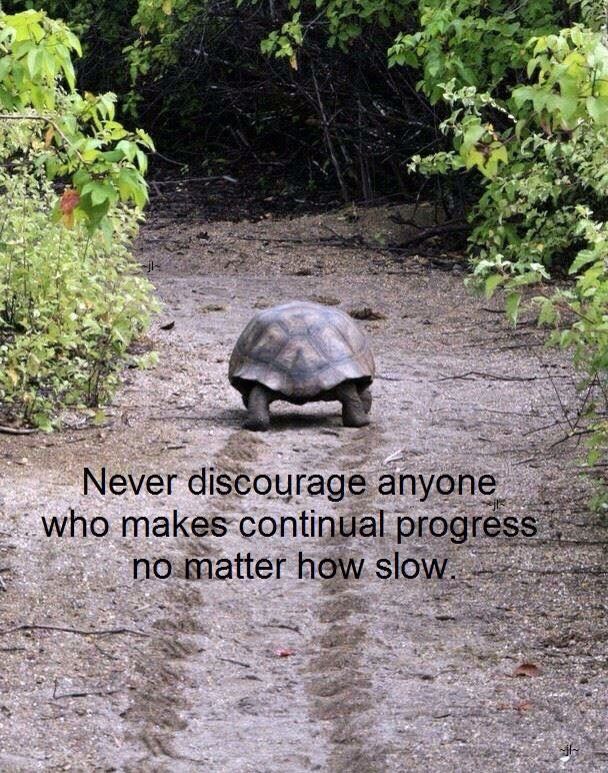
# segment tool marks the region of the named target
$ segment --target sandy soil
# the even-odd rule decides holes
[[[145,227],[137,247],[142,264],[154,260],[152,276],[166,307],[150,335],[161,361],[151,372],[128,370],[104,428],[77,428],[50,436],[0,437],[0,756],[0,771],[250,772],[501,771],[606,770],[608,689],[606,533],[586,507],[590,487],[577,476],[580,450],[562,440],[576,407],[575,379],[566,359],[546,349],[531,323],[510,331],[496,305],[475,298],[463,288],[461,270],[440,270],[421,257],[399,263],[381,247],[398,236],[391,210],[238,223],[176,222],[158,215]],[[227,472],[361,472],[372,482],[383,472],[494,474],[504,515],[536,517],[538,536],[478,538],[461,545],[429,536],[411,538],[399,549],[410,558],[449,557],[447,579],[379,580],[372,570],[360,579],[297,580],[292,571],[280,580],[184,580],[181,568],[186,557],[230,558],[240,550],[294,562],[300,550],[311,558],[365,556],[370,565],[397,550],[393,538],[296,539],[226,537],[123,539],[118,525],[122,516],[170,513],[226,517],[234,526],[242,515],[288,515],[314,506],[319,514],[371,516],[384,506],[390,525],[400,516],[490,516],[495,497],[380,498],[373,490],[335,506],[322,498],[193,498],[180,489],[174,496],[83,496],[83,465],[112,472],[191,474],[206,465]],[[293,298],[309,298],[351,309],[371,308],[381,319],[360,322],[372,338],[378,366],[371,427],[355,430],[342,428],[335,405],[277,406],[271,432],[261,435],[243,432],[240,396],[226,384],[227,359],[238,333],[256,308]],[[105,516],[113,526],[110,538],[45,538],[40,516],[66,515],[70,506],[80,514]],[[171,559],[176,575],[167,580],[132,580],[132,558]],[[538,667],[533,677],[512,675],[523,662]],[[357,246],[357,234],[378,243],[377,251]],[[559,762],[568,743],[578,750],[568,762]]]

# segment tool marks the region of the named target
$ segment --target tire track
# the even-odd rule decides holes
[[[386,760],[388,752],[380,740],[384,734],[376,732],[375,726],[381,713],[365,661],[365,653],[373,647],[369,628],[371,587],[365,573],[360,580],[339,578],[321,581],[321,594],[316,613],[322,631],[317,652],[308,667],[310,701],[314,717],[323,723],[330,748],[325,770],[333,772],[380,773],[387,770]],[[338,455],[328,454],[324,464],[333,470],[346,473],[363,472],[369,468],[382,443],[382,432],[377,424],[359,431],[349,440],[337,446]],[[329,557],[343,557],[354,548],[358,548],[357,555],[364,555],[368,564],[372,539],[361,545],[362,540],[355,537],[337,537],[321,541],[316,550]],[[372,515],[374,511],[374,492],[368,481],[367,493],[349,500],[348,513],[357,516]]]
[[[207,634],[204,625],[206,601],[200,587],[193,583],[181,584],[174,578],[165,586],[160,587],[168,593],[159,607],[168,610],[166,615],[153,621],[150,626],[162,631],[162,635],[151,640],[144,657],[137,665],[141,680],[131,706],[123,715],[132,728],[129,740],[136,741],[144,753],[135,760],[125,765],[125,773],[173,773],[178,771],[209,770],[210,759],[191,755],[192,749],[185,746],[181,734],[188,733],[189,719],[196,705],[196,682],[197,660],[203,650],[201,642]],[[242,471],[245,465],[254,464],[264,443],[250,433],[238,431],[232,433],[214,456],[215,467],[219,471]],[[185,558],[193,555],[192,543],[183,538],[175,545],[171,557],[174,562],[183,567]],[[197,542],[196,553],[210,557],[218,555],[220,551],[210,540],[202,539]],[[229,497],[210,501],[208,515],[212,517],[230,508]],[[192,510],[192,499],[176,500],[175,507],[183,505],[185,513]]]

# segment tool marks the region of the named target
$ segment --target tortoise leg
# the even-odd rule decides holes
[[[350,382],[346,382],[337,387],[336,392],[338,398],[342,404],[342,413],[343,425],[346,427],[361,427],[369,424],[369,419],[364,408],[364,404],[354,383]]]
[[[360,398],[364,408],[366,414],[370,413],[372,405],[372,395],[370,387],[366,387],[359,392]]]
[[[259,384],[254,385],[249,393],[247,405],[248,409],[247,417],[243,423],[243,428],[253,431],[264,431],[268,430],[270,423],[269,407],[270,397],[269,390]]]

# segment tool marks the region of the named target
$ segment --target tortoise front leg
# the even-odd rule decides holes
[[[269,411],[270,393],[268,389],[262,385],[256,384],[252,388],[249,394],[247,403],[248,411],[247,417],[243,423],[243,428],[252,431],[267,431],[270,425],[270,416]]]
[[[336,388],[336,393],[338,398],[342,404],[342,413],[343,425],[346,427],[362,427],[368,425],[370,421],[356,386],[353,382],[347,382],[340,385]]]

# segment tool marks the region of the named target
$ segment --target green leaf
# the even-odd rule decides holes
[[[52,432],[53,428],[53,424],[51,418],[47,414],[39,412],[34,414],[32,418],[35,426],[39,429],[45,432]]]
[[[569,268],[569,274],[575,274],[584,266],[596,260],[601,261],[602,259],[598,256],[594,250],[581,250],[576,256]]]
[[[586,103],[587,110],[592,119],[598,124],[604,126],[608,125],[608,96],[590,97],[587,98]]]
[[[475,124],[466,129],[463,138],[463,147],[467,148],[467,149],[476,144],[486,132],[486,128],[479,124]]]
[[[491,298],[495,291],[497,287],[501,284],[504,279],[502,274],[490,274],[486,279],[484,285],[484,289],[486,298]]]
[[[510,321],[515,325],[517,321],[518,314],[521,298],[520,292],[513,291],[508,294],[505,303],[505,310]]]
[[[538,325],[550,325],[554,323],[557,316],[557,312],[554,304],[550,298],[542,298],[541,303],[541,309],[538,316]]]
[[[89,193],[93,208],[105,202],[113,197],[113,192],[110,186],[100,182],[91,181],[82,188],[81,193],[83,196]]]

